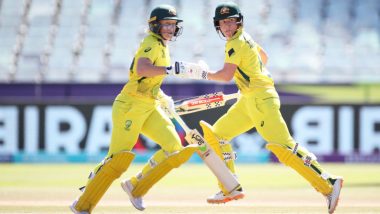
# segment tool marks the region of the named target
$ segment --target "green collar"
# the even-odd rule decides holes
[[[164,39],[159,35],[151,31],[149,31],[149,35],[150,35],[158,39],[164,47],[166,46],[164,42]]]
[[[234,40],[235,39],[239,37],[243,32],[243,28],[241,26],[236,32],[228,41]]]

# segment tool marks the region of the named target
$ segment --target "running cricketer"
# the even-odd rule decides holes
[[[166,75],[175,75],[174,70],[171,64],[168,46],[168,42],[174,39],[181,34],[182,28],[179,24],[182,20],[178,18],[175,7],[167,5],[161,5],[152,10],[149,21],[149,32],[140,45],[130,67],[130,78],[114,101],[112,109],[112,116],[113,126],[111,140],[108,153],[104,160],[91,172],[86,186],[81,188],[82,192],[79,198],[72,203],[71,210],[75,213],[86,214],[90,213],[115,179],[119,178],[128,168],[134,158],[135,154],[131,152],[137,140],[140,132],[160,145],[161,149],[156,152],[137,175],[129,179],[122,181],[121,186],[128,195],[133,206],[140,211],[146,209],[142,198],[148,190],[172,169],[178,167],[189,159],[198,148],[194,145],[182,147],[180,139],[171,120],[159,106],[163,105],[167,108],[174,108],[173,100],[162,92],[160,87]]]
[[[270,74],[265,68],[268,58],[264,50],[243,29],[243,17],[238,6],[232,2],[220,3],[216,8],[213,20],[215,29],[220,36],[226,40],[225,51],[225,61],[224,66],[221,70],[214,72],[208,72],[207,64],[179,62],[178,72],[186,74],[187,78],[198,79],[206,79],[227,82],[234,79],[240,91],[241,95],[237,102],[230,108],[228,112],[216,121],[213,126],[201,121],[201,125],[206,140],[225,161],[230,170],[235,173],[234,161],[235,157],[232,146],[228,142],[233,138],[255,127],[259,134],[268,142],[266,148],[275,154],[279,161],[292,168],[302,176],[319,192],[327,199],[328,213],[333,213],[337,205],[343,182],[342,177],[332,175],[325,171],[317,161],[316,156],[294,141],[280,112],[280,100]],[[231,200],[242,198],[243,190],[238,194],[227,195],[220,184],[221,191],[207,199],[208,203],[224,203]]]

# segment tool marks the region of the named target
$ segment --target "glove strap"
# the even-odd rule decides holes
[[[169,75],[173,73],[173,67],[172,66],[168,66],[167,68],[166,66],[166,74]]]
[[[175,62],[175,74],[179,74],[180,72],[180,63],[179,62]]]

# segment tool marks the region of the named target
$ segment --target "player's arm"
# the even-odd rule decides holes
[[[209,72],[207,77],[209,79],[218,81],[227,82],[231,81],[237,68],[237,67],[240,63],[242,58],[240,44],[233,42],[226,46],[226,53],[224,63],[224,65],[222,69],[214,73],[213,72]]]
[[[208,77],[209,80],[213,80],[218,81],[227,82],[231,81],[234,75],[235,70],[237,69],[237,65],[230,63],[224,63],[224,65],[222,69],[216,72],[209,72],[207,77]]]
[[[163,66],[155,66],[149,58],[142,57],[138,59],[137,66],[137,73],[139,76],[146,77],[152,77],[162,75],[166,75],[167,73],[167,68]]]

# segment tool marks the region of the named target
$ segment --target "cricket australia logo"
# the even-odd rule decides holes
[[[170,9],[169,10],[169,14],[174,15],[175,17],[176,13],[176,10],[172,8]]]
[[[222,7],[220,11],[220,14],[223,14],[221,15],[225,14],[229,14],[230,12],[228,7]]]
[[[132,124],[132,121],[131,120],[127,120],[125,123],[125,125],[124,129],[128,131],[129,131]]]

